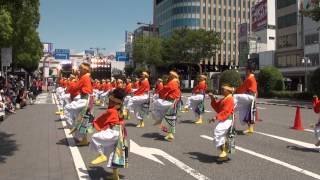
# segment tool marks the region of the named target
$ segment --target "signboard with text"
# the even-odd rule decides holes
[[[129,60],[128,56],[126,52],[116,52],[116,61],[129,61]]]
[[[252,10],[252,31],[254,31],[255,32],[265,28],[266,27],[268,22],[267,21],[268,17],[267,8],[267,0],[262,0],[262,1],[255,5]]]
[[[52,53],[53,48],[53,44],[51,43],[43,43],[43,53]]]
[[[1,62],[2,66],[10,66],[10,65],[12,62],[12,48],[2,48],[1,51]]]
[[[55,59],[65,60],[70,59],[70,50],[68,49],[55,49],[54,55]]]

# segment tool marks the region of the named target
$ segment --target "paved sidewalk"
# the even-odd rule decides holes
[[[51,103],[46,104],[30,105],[23,109],[16,112],[18,113],[8,117],[4,122],[0,124],[0,179],[3,180],[60,180],[73,180],[77,179],[76,173],[71,155],[67,145],[61,123],[54,114],[56,110],[56,106]],[[51,95],[47,97],[50,99]]]

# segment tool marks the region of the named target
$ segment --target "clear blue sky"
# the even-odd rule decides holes
[[[120,50],[124,43],[125,35],[125,30],[132,31],[138,27],[136,23],[140,21],[148,23],[152,21],[153,5],[153,0],[40,0],[40,7],[41,19],[38,31],[39,31],[42,42],[52,42],[55,49],[56,48],[66,48],[80,52],[91,47],[102,47],[106,48],[106,53],[113,52]]]

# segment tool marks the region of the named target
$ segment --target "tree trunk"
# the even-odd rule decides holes
[[[188,66],[188,88],[191,88],[191,72],[190,63]]]

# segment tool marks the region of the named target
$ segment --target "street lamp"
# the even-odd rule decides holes
[[[311,62],[309,58],[307,57],[303,57],[301,63],[302,61],[302,65],[303,63],[305,67],[305,92],[307,92],[308,84],[308,79],[307,74],[308,68],[308,64],[311,64]]]

